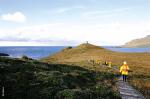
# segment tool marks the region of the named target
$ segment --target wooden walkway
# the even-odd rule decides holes
[[[135,89],[130,85],[129,84],[128,82],[123,82],[122,78],[121,76],[118,80],[117,85],[119,89],[120,94],[122,99],[146,99],[140,92]],[[111,69],[119,71],[119,68],[116,66]],[[106,67],[105,65],[101,65],[101,66]]]
[[[117,84],[119,89],[120,94],[122,98],[123,99],[146,99],[141,93],[136,90],[131,86],[127,83],[129,82],[123,82],[121,76],[118,80]]]

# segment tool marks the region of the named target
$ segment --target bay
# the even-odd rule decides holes
[[[19,58],[23,56],[24,55],[28,56],[29,57],[34,59],[38,59],[49,56],[50,55],[54,54],[60,51],[66,47],[67,46],[11,46],[5,47],[1,46],[0,49],[0,53],[6,53],[10,55],[10,57]],[[114,51],[119,52],[132,52],[130,53],[135,52],[150,52],[150,48],[123,48],[117,47],[107,46],[107,47],[105,46],[104,48]]]

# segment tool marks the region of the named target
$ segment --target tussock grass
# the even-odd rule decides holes
[[[115,52],[90,44],[82,44],[74,48],[68,50],[62,51],[53,55],[42,59],[42,61],[50,63],[71,64],[75,64],[85,68],[94,70],[99,71],[113,72],[118,74],[118,71],[110,70],[112,69],[103,68],[99,66],[96,66],[96,70],[95,68],[92,64],[87,61],[90,60],[101,60],[103,64],[106,61],[111,61],[113,66],[117,66],[119,68],[122,64],[123,61],[127,61],[128,64],[132,72],[129,73],[130,77],[130,83],[140,90],[145,96],[150,97],[150,95],[149,91],[146,90],[150,90],[149,84],[150,82],[150,53],[131,53]],[[141,76],[143,77],[140,77]]]
[[[105,99],[120,99],[120,97],[117,91],[118,90],[114,90],[115,82],[115,75],[112,73],[100,72],[96,72],[93,70],[91,70],[75,65],[53,64],[44,63],[36,60],[28,60],[20,59],[4,58],[0,57],[0,81],[2,86],[5,86],[5,99],[96,99],[100,98]]]

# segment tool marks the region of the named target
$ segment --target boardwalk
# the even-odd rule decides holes
[[[126,82],[123,82],[121,76],[118,80],[117,86],[118,84],[120,94],[122,98],[123,99],[146,99],[141,93],[136,90]]]

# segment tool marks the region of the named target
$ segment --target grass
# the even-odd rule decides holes
[[[131,53],[115,52],[105,49],[104,48],[89,44],[82,44],[74,48],[63,51],[60,52],[48,57],[42,59],[42,61],[50,63],[58,63],[63,64],[78,65],[84,68],[86,68],[92,70],[107,72],[111,72],[119,74],[117,73],[120,71],[114,71],[108,68],[103,68],[98,66],[97,65],[95,70],[95,68],[90,62],[89,64],[89,60],[101,60],[103,64],[106,61],[111,61],[113,66],[117,66],[119,68],[122,64],[123,61],[127,61],[128,64],[131,71],[129,74],[130,81],[128,81],[146,96],[146,97],[150,97],[150,93],[146,90],[150,90],[150,84],[149,86],[150,80],[150,53]]]
[[[99,99],[97,98],[104,99],[120,99],[120,97],[116,88],[115,81],[116,83],[116,76],[114,73],[102,72],[95,72],[94,70],[90,70],[76,65],[52,64],[44,63],[36,60],[32,60],[16,59],[10,58],[0,57],[0,81],[2,86],[5,86],[5,99]]]
[[[129,76],[129,81],[132,86],[133,86],[143,94],[144,94],[147,99],[149,99],[150,97],[150,75],[140,74],[133,74]]]

